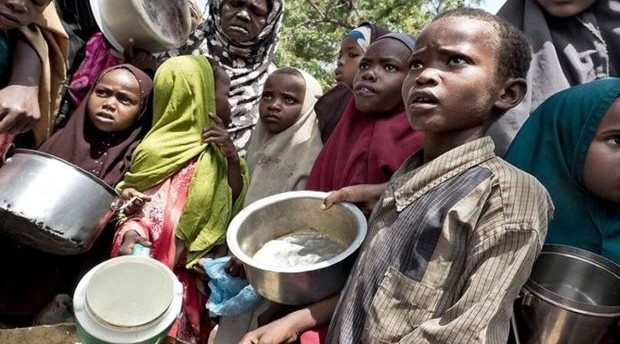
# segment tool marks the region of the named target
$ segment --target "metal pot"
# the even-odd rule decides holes
[[[0,232],[23,244],[28,245],[45,252],[62,255],[71,255],[83,253],[90,248],[104,227],[114,214],[118,196],[114,189],[93,175],[63,160],[42,152],[24,149],[16,149],[14,155],[8,159],[0,169]]]
[[[189,8],[186,0],[163,0],[159,1],[151,0],[90,0],[91,7],[93,15],[99,27],[106,38],[116,50],[122,52],[129,38],[134,38],[136,48],[151,52],[161,52],[180,47],[187,39],[191,31],[191,17]]]
[[[231,253],[244,263],[247,278],[256,291],[269,300],[283,304],[298,305],[319,301],[340,291],[345,283],[355,258],[355,254],[365,238],[367,228],[366,219],[360,210],[352,204],[342,203],[327,211],[321,211],[320,207],[327,194],[323,192],[309,191],[292,191],[271,196],[257,201],[245,208],[231,221],[227,233],[227,242]],[[347,249],[324,262],[298,267],[281,267],[265,264],[253,258],[254,254],[269,241],[300,230],[304,230],[310,228],[314,229],[345,244]]]
[[[515,303],[516,324],[519,342],[530,344],[588,344],[613,343],[608,339],[617,334],[620,317],[620,266],[602,256],[574,247],[559,245],[545,245],[533,267],[532,272],[522,291],[523,295]]]

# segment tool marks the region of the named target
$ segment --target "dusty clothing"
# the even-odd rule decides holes
[[[528,277],[533,263],[542,247],[553,205],[544,188],[531,176],[513,167],[495,156],[491,139],[486,137],[458,147],[422,166],[422,152],[411,157],[394,176],[374,210],[369,223],[369,232],[355,267],[344,289],[330,326],[327,343],[470,343],[506,343],[513,300]]]
[[[503,156],[515,135],[530,114],[549,96],[568,87],[589,82],[598,78],[620,75],[620,7],[615,0],[598,0],[589,8],[578,15],[562,18],[550,16],[537,4],[536,0],[508,0],[504,6],[499,10],[498,14],[523,32],[528,37],[533,49],[532,61],[528,75],[528,92],[520,105],[510,110],[488,129],[495,142],[497,153]]]

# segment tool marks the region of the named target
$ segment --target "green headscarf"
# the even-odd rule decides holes
[[[209,114],[215,114],[215,101],[213,69],[207,59],[202,56],[182,56],[169,59],[157,70],[154,81],[153,126],[133,153],[131,167],[122,182],[118,184],[117,189],[133,188],[143,191],[161,183],[190,162],[196,159],[196,167],[189,186],[187,199],[176,230],[176,236],[184,241],[188,252],[188,267],[205,254],[214,246],[223,242],[228,224],[234,215],[240,210],[247,187],[248,173],[244,163],[241,164],[244,181],[244,189],[233,205],[232,198],[232,191],[228,183],[228,170],[227,159],[215,145],[206,145],[202,140],[201,134],[204,127],[210,124]]]
[[[588,250],[620,263],[620,207],[593,195],[585,189],[583,178],[583,172],[586,154],[603,117],[616,98],[620,97],[620,78],[604,78],[564,90],[554,95],[540,105],[523,126],[512,143],[505,159],[519,168],[535,176],[548,190],[556,207],[555,216],[549,226],[546,242],[573,246]]]

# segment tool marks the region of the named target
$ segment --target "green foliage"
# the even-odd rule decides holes
[[[285,10],[275,62],[279,66],[292,66],[306,70],[316,77],[324,87],[329,87],[333,82],[333,71],[342,37],[361,22],[366,21],[372,22],[396,32],[405,32],[416,35],[424,25],[438,13],[444,10],[459,7],[468,4],[477,4],[482,0],[323,0],[285,0]]]

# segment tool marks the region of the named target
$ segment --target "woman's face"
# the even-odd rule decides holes
[[[228,38],[239,43],[248,42],[256,38],[263,28],[265,27],[267,18],[270,12],[268,0],[224,0],[222,4],[221,13],[221,26],[224,33]]]
[[[0,0],[0,29],[7,30],[15,29],[33,23],[36,19],[43,11],[52,0]]]
[[[620,98],[617,98],[602,119],[588,150],[585,160],[583,176],[585,186],[590,192],[599,197],[612,202],[620,203]]]
[[[141,107],[140,86],[134,75],[129,71],[123,68],[119,68],[108,72],[101,77],[95,86],[88,99],[87,108],[88,117],[96,128],[104,132],[118,132],[128,129],[134,123],[138,116]]]
[[[597,0],[536,0],[541,7],[548,13],[553,16],[558,17],[566,17],[573,16],[582,12],[594,4]]]

